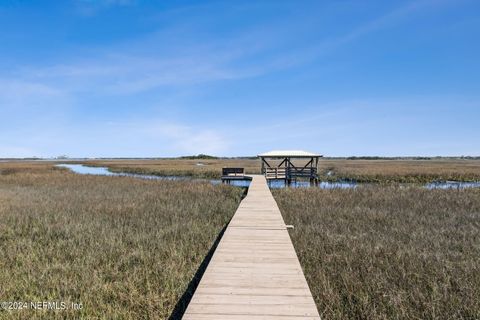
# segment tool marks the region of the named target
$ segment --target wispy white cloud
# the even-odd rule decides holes
[[[230,145],[225,134],[220,129],[210,128],[206,126],[192,125],[174,120],[140,119],[112,121],[94,121],[88,124],[88,130],[83,123],[59,121],[50,122],[51,119],[39,119],[27,126],[7,131],[3,130],[0,139],[0,158],[7,157],[51,157],[63,154],[74,157],[141,157],[178,156],[204,153],[216,155],[222,155],[228,152]]]
[[[64,154],[71,156],[151,156],[175,156],[204,153],[229,156],[252,155],[271,149],[305,149],[332,156],[365,155],[424,155],[449,154],[474,154],[478,148],[478,139],[459,140],[457,136],[477,137],[476,120],[468,118],[468,111],[478,108],[477,100],[461,99],[454,96],[431,97],[400,97],[385,99],[352,100],[298,107],[295,119],[286,122],[282,114],[266,119],[252,119],[252,123],[232,122],[228,125],[213,126],[208,123],[198,122],[194,124],[160,117],[93,121],[88,124],[44,119],[39,119],[27,127],[7,132],[0,137],[0,157],[21,156],[53,156]],[[456,136],[452,136],[449,127],[449,121],[462,123],[462,127],[455,129]],[[431,105],[436,106],[436,113],[445,115],[438,117],[432,113]]]
[[[32,121],[32,117],[39,116],[46,116],[51,113],[60,112],[64,112],[68,110],[70,105],[70,97],[64,93],[61,89],[39,81],[18,79],[0,78],[0,135],[3,129],[7,128],[12,125],[14,119],[18,119],[23,121],[27,120]]]
[[[68,63],[61,63],[49,66],[24,66],[12,72],[12,81],[18,81],[43,83],[45,87],[55,87],[60,91],[75,93],[76,92],[94,92],[100,94],[133,94],[167,86],[187,86],[212,82],[247,78],[268,72],[267,67],[254,65],[238,66],[237,62],[252,54],[252,48],[243,50],[244,41],[240,40],[241,44],[234,44],[220,48],[218,43],[203,44],[199,45],[188,43],[179,45],[175,48],[146,53],[124,50],[121,54],[115,53],[123,48],[112,47],[103,50],[93,57],[81,59]],[[135,42],[136,47],[145,47],[145,43]],[[157,42],[164,41],[160,37]],[[144,41],[150,42],[151,38]]]
[[[458,0],[417,0],[409,2],[405,5],[396,8],[366,23],[355,28],[348,33],[335,39],[328,44],[332,46],[338,46],[349,42],[375,31],[400,23],[406,19],[412,18],[414,14],[427,10],[431,10],[450,5],[458,4]]]
[[[192,125],[175,120],[136,118],[138,119],[91,123],[90,128],[90,135],[85,136],[81,127],[73,126],[71,130],[71,136],[77,146],[83,147],[83,145],[88,144],[91,136],[95,136],[95,146],[91,149],[89,155],[96,155],[100,154],[109,156],[113,155],[122,156],[175,156],[205,153],[216,155],[223,155],[230,146],[224,134],[220,129],[210,128],[208,126]],[[74,154],[79,151],[73,150],[69,153]]]
[[[37,156],[37,152],[33,149],[23,147],[11,146],[10,146],[3,143],[0,146],[0,158],[25,158]]]
[[[300,20],[280,26],[277,20],[260,28],[256,25],[218,37],[202,30],[202,23],[183,21],[148,35],[112,44],[99,45],[82,49],[71,56],[60,56],[51,65],[31,63],[0,75],[0,135],[10,138],[2,141],[1,157],[17,152],[21,156],[43,155],[48,156],[66,153],[73,156],[160,156],[205,153],[224,155],[253,154],[268,148],[302,147],[308,149],[314,144],[329,154],[348,154],[362,148],[362,138],[367,139],[365,132],[389,131],[376,125],[381,118],[378,114],[369,117],[352,117],[356,108],[399,109],[404,103],[411,106],[415,104],[401,99],[397,102],[361,101],[344,101],[329,105],[320,103],[311,105],[304,114],[297,112],[295,118],[288,121],[288,134],[278,135],[285,130],[284,115],[258,123],[232,124],[230,128],[210,127],[208,123],[177,117],[168,118],[160,112],[151,112],[140,94],[154,92],[166,88],[173,92],[169,103],[155,101],[146,103],[163,104],[159,109],[174,109],[181,104],[178,97],[185,91],[220,82],[251,78],[309,63],[313,60],[335,51],[372,33],[407,21],[417,13],[427,12],[433,8],[454,3],[450,0],[441,1],[423,0],[408,3],[332,38],[322,38],[310,45],[303,42],[300,46],[291,48],[286,45],[295,35]],[[117,5],[132,5],[131,1],[105,1],[80,1],[89,14]],[[138,97],[138,105],[131,105],[132,111],[115,118],[116,106],[129,96]],[[93,115],[83,114],[88,120],[74,118],[79,112],[68,115],[68,110],[73,105],[81,111],[87,110]],[[138,117],[145,116],[140,109],[145,108],[151,118],[128,120],[135,112],[139,108]],[[96,120],[96,108],[99,104],[110,104]],[[354,150],[341,150],[344,143],[359,147]],[[31,120],[27,127],[23,121],[24,113]],[[441,98],[427,103],[441,105]],[[109,111],[113,122],[106,123]],[[401,118],[407,126],[412,120]],[[29,128],[25,131],[19,130],[20,126]],[[237,139],[240,131],[243,139]],[[285,36],[287,29],[293,30]]]
[[[398,25],[410,19],[419,13],[428,12],[438,9],[446,8],[458,4],[459,0],[415,0],[395,8],[370,20],[360,24],[343,34],[339,34],[319,41],[313,45],[304,47],[299,50],[293,50],[281,55],[277,56],[270,60],[269,65],[270,69],[275,69],[288,68],[311,62],[311,61],[335,52],[343,47],[368,35],[386,28]]]
[[[334,103],[321,103],[296,106],[295,118],[287,119],[280,113],[264,119],[249,126],[242,126],[225,130],[227,141],[236,141],[228,151],[230,155],[238,155],[235,150],[244,150],[243,155],[254,155],[259,152],[277,149],[303,149],[317,152],[329,156],[376,155],[392,156],[405,155],[456,155],[467,154],[476,155],[480,149],[480,143],[470,139],[479,135],[475,121],[468,116],[478,108],[478,98],[446,95],[431,96],[401,96],[386,98],[375,98],[338,101]],[[456,128],[454,134],[451,130],[452,123],[462,123],[462,128]],[[241,132],[241,139],[237,139],[237,132]],[[458,139],[459,135],[466,139]]]
[[[183,152],[187,154],[197,154],[204,153],[208,154],[221,155],[228,149],[229,145],[223,135],[219,132],[217,130],[201,128],[197,128],[189,126],[167,123],[154,124],[147,128],[147,131],[155,136],[159,136],[163,138],[168,138],[171,142],[174,148],[178,150],[178,152]]]
[[[59,95],[63,92],[55,88],[39,82],[25,81],[14,79],[0,79],[0,99],[11,100],[17,100],[26,97],[32,96],[37,97],[54,97]]]
[[[198,41],[193,37],[183,42],[175,42],[167,46],[158,44],[171,43],[172,36],[167,29],[160,32],[155,32],[143,38],[102,48],[89,57],[47,66],[29,66],[20,68],[13,73],[13,81],[33,82],[63,92],[94,92],[100,94],[133,94],[168,86],[186,86],[219,81],[243,79],[257,76],[307,63],[338,48],[379,29],[398,23],[419,11],[438,6],[438,1],[424,0],[409,3],[355,28],[343,35],[321,41],[320,44],[290,50],[274,51],[277,44],[283,40],[277,36],[278,28],[271,28],[270,32],[262,30],[237,34],[234,38],[229,40],[208,38]],[[100,5],[129,5],[132,1],[104,1],[79,1],[82,3]],[[176,32],[195,34],[196,25],[188,25],[186,30],[177,30],[178,26],[174,25],[169,27]],[[149,48],[142,52],[141,48]],[[445,0],[441,3],[451,3]]]

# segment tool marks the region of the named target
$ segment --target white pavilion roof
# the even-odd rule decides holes
[[[264,153],[257,155],[260,157],[321,157],[321,155],[305,151],[299,150],[275,150]]]

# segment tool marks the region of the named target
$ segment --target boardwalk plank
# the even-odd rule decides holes
[[[247,196],[241,203],[225,232],[215,252],[185,313],[183,319],[192,320],[216,319],[229,320],[237,320],[250,319],[254,320],[289,319],[320,319],[318,312],[277,204],[274,200],[263,176],[253,176]]]

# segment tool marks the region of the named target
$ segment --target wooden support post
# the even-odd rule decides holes
[[[285,175],[286,185],[289,186],[290,186],[291,182],[290,169],[289,171],[290,166],[289,159],[287,158],[284,159],[285,165]]]

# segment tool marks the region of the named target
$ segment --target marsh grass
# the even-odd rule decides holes
[[[182,295],[218,234],[233,215],[242,195],[242,190],[226,186],[214,186],[210,184],[172,181],[147,181],[124,177],[84,176],[53,168],[48,164],[22,165],[1,164],[0,171],[0,296],[2,301],[61,301],[83,303],[82,311],[0,311],[0,318],[30,319],[35,318],[69,318],[76,317],[114,319],[166,319]]]
[[[173,181],[146,181],[132,178],[76,175],[46,162],[0,163],[0,300],[82,302],[82,311],[42,312],[0,312],[0,318],[63,318],[67,317],[104,318],[166,318],[173,310],[217,236],[235,211],[242,193],[239,189],[200,183]],[[480,190],[428,190],[418,187],[389,186],[384,184],[361,187],[353,190],[286,189],[273,191],[287,223],[295,225],[291,236],[323,319],[480,319]],[[323,160],[323,170],[333,169],[336,177],[342,176],[380,182],[415,180],[477,179],[478,161],[424,161]],[[175,172],[198,176],[218,174],[222,166],[246,166],[248,172],[255,172],[255,160],[228,162],[216,160],[204,166],[196,166],[197,160],[128,160],[88,163],[108,166],[118,170],[128,168],[144,173],[171,174]]]
[[[443,159],[439,160],[357,160],[329,159],[320,159],[319,166],[320,179],[324,181],[334,181],[344,179],[370,183],[426,183],[436,181],[456,180],[461,181],[480,181],[480,160]],[[199,160],[177,159],[160,159],[156,160],[101,160],[84,162],[88,165],[107,166],[111,171],[159,175],[171,175],[190,176],[211,179],[220,179],[222,167],[244,167],[247,173],[256,174],[260,173],[260,161],[256,159],[215,159]]]
[[[83,162],[87,165],[100,166],[105,166],[114,172],[123,172],[139,174],[144,174],[166,176],[189,176],[197,178],[216,179],[221,178],[222,167],[241,167],[245,168],[246,172],[251,174],[260,173],[260,164],[258,160],[244,159],[237,159],[170,159],[148,160],[100,160]]]
[[[325,319],[480,319],[480,190],[429,190],[413,187],[406,188],[392,187],[362,187],[354,190],[340,190],[296,189],[275,190],[274,194],[287,224],[293,224],[295,228],[290,234],[321,315]]]
[[[427,183],[435,181],[480,181],[480,160],[443,159],[439,160],[353,160],[331,159],[320,160],[319,170],[323,179],[328,180],[348,179],[360,182],[375,183]],[[330,171],[330,175],[326,174]]]

